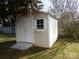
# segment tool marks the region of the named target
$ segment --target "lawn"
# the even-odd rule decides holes
[[[9,47],[16,43],[15,40],[15,36],[10,36],[12,35],[8,36],[10,35],[0,35],[0,59],[79,59],[79,40],[77,39],[73,39],[72,37],[70,38],[64,37],[60,37],[57,41],[52,47],[51,49],[47,49],[38,47],[33,47],[30,49],[26,51],[22,51],[13,49],[10,49]]]

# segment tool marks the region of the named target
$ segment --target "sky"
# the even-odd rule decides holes
[[[43,11],[46,12],[47,12],[51,9],[53,9],[53,5],[50,0],[41,0],[39,1],[43,1],[42,2],[44,5]],[[78,5],[79,4],[79,0],[75,0],[73,1],[77,1]],[[77,10],[79,13],[79,8]]]
[[[50,8],[50,7],[53,8],[53,6],[50,0],[41,0],[42,3],[43,3],[44,6],[43,6],[43,10],[44,12],[48,12]],[[52,6],[52,7],[51,6]]]
[[[77,10],[79,13],[79,6]],[[79,5],[79,0],[77,0],[78,2]]]

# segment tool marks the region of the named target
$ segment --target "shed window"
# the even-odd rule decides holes
[[[37,29],[44,29],[44,20],[43,19],[39,19],[38,21],[37,19]]]

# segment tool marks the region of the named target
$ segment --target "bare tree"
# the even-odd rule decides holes
[[[53,14],[54,15],[59,19],[59,26],[60,24],[59,30],[63,29],[63,31],[67,33],[69,35],[70,34],[71,36],[72,34],[74,38],[77,38],[78,31],[78,27],[76,23],[75,22],[75,14],[76,14],[79,7],[79,1],[77,0],[51,0],[51,1],[53,5],[53,9],[51,9],[51,11]]]
[[[51,10],[55,16],[57,16],[61,17],[63,13],[68,12],[76,12],[79,6],[79,1],[77,0],[51,0],[51,1],[53,5],[53,9]]]

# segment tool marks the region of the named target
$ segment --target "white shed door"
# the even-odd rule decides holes
[[[17,24],[17,30],[16,34],[17,40],[18,41],[26,42],[33,43],[33,38],[32,33],[33,35],[32,30],[32,21],[31,17],[23,17],[22,19],[18,19]]]
[[[27,16],[24,20],[24,41],[31,43],[33,43],[33,36],[32,33],[33,35],[32,28],[32,17],[28,17],[27,19]]]

